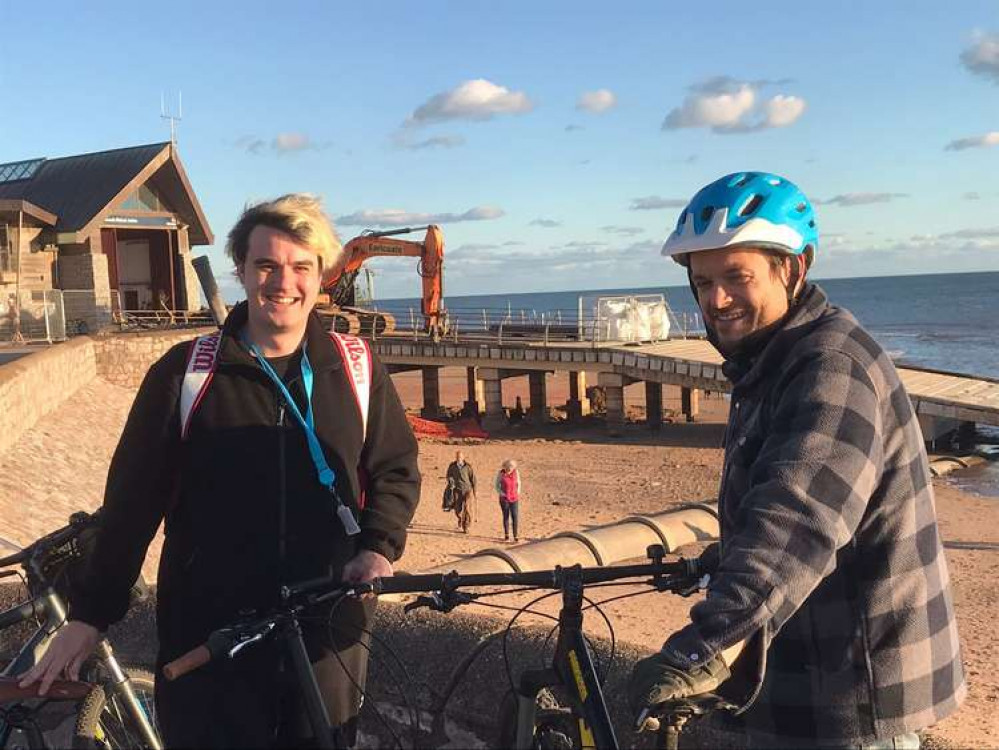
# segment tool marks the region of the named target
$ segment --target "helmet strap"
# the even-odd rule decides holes
[[[804,255],[792,255],[789,281],[787,288],[787,299],[789,309],[795,305],[798,294],[804,288],[807,269],[807,261]]]

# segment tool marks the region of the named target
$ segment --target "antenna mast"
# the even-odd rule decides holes
[[[161,91],[161,119],[169,120],[170,124],[171,143],[175,148],[177,144],[176,131],[176,124],[182,120],[182,92],[178,92],[178,109],[176,115],[172,114],[167,110],[165,102],[165,96]]]

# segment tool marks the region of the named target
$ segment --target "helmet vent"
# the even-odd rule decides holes
[[[814,219],[813,219],[808,222],[808,226],[813,229],[814,229],[816,225]]]
[[[731,184],[732,187],[742,187],[748,183],[749,183],[751,179],[751,175],[747,174],[742,174],[735,180]]]
[[[805,202],[800,202],[795,206],[795,211],[802,215],[806,210],[807,206]]]
[[[714,207],[710,206],[706,206],[701,212],[701,220],[704,222],[710,221],[711,217],[714,212]]]
[[[737,214],[741,217],[749,216],[756,212],[763,202],[764,198],[761,194],[754,194],[750,199],[745,202]]]

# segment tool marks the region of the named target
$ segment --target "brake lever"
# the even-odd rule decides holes
[[[236,644],[230,647],[227,651],[228,658],[233,658],[243,649],[260,641],[270,633],[275,627],[275,623],[266,623],[262,628],[253,634],[245,637],[235,636],[239,639]]]

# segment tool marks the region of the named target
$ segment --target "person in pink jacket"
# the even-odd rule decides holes
[[[509,536],[511,521],[514,541],[518,541],[519,506],[521,487],[521,481],[516,461],[507,458],[503,463],[501,468],[496,477],[495,487],[499,497],[499,502],[503,517],[504,535],[504,540],[509,540]]]

